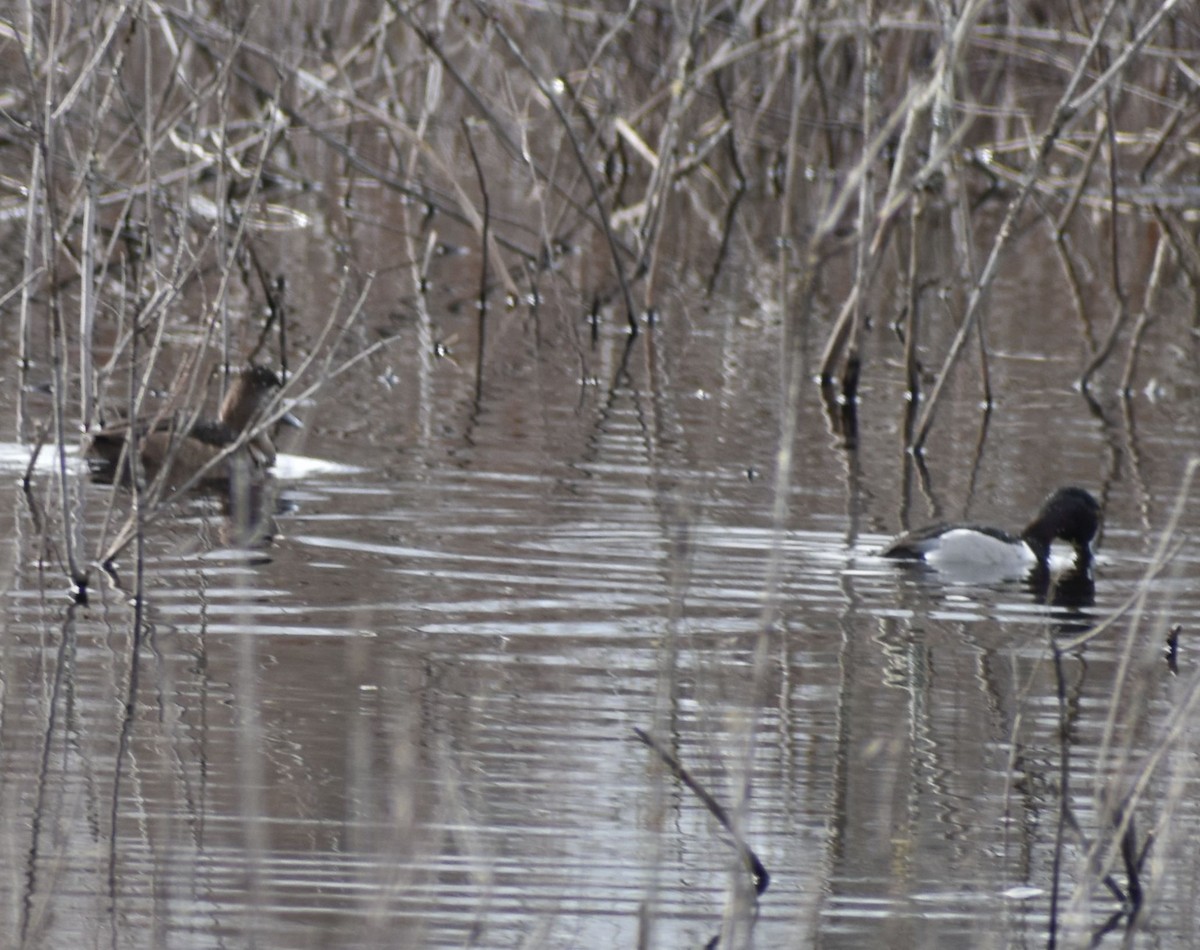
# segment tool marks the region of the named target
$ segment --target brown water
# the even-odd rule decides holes
[[[1052,485],[1079,482],[1106,496],[1106,524],[1093,606],[1045,608],[1019,583],[956,587],[870,557],[901,512],[897,396],[866,381],[859,449],[848,453],[830,433],[814,389],[804,396],[785,531],[770,528],[779,326],[744,301],[723,311],[665,313],[618,372],[620,333],[589,344],[531,344],[528,317],[498,331],[476,394],[469,346],[439,360],[406,343],[317,395],[280,471],[274,541],[253,557],[226,547],[226,520],[215,500],[194,498],[146,535],[146,639],[135,646],[127,595],[109,586],[75,608],[53,563],[44,563],[15,474],[6,481],[11,527],[3,654],[3,913],[5,945],[228,946],[633,946],[647,925],[652,946],[699,946],[719,933],[731,885],[745,879],[725,833],[634,736],[634,727],[652,731],[721,802],[732,803],[749,768],[745,836],[772,875],[747,932],[754,946],[1011,946],[1043,943],[1049,912],[1065,753],[1074,830],[1066,832],[1061,900],[1087,878],[1080,840],[1098,835],[1091,784],[1127,622],[1064,659],[1061,703],[1049,644],[1105,614],[1136,588],[1180,479],[1196,412],[1192,398],[1133,398],[1130,415],[1107,424],[1061,381],[1073,365],[998,337],[993,369],[1004,397],[977,445],[982,416],[968,394],[953,405],[928,468],[943,514],[956,514],[973,477],[971,516],[1018,524]],[[1142,833],[1170,814],[1152,857],[1177,873],[1146,871],[1155,899],[1152,929],[1164,945],[1187,945],[1194,936],[1193,858],[1174,850],[1199,830],[1190,716],[1140,808]],[[1148,692],[1130,773],[1195,678],[1187,632],[1200,614],[1189,549],[1176,576],[1157,582],[1153,613],[1186,628],[1179,675],[1152,661],[1138,682]],[[759,640],[769,551],[782,547],[781,623]],[[1072,933],[1086,933],[1117,905],[1093,886]],[[78,481],[85,521],[107,505],[110,489]],[[304,458],[354,468],[305,471]],[[918,496],[911,519],[929,514]]]
[[[58,494],[44,453],[27,495],[20,484],[39,422],[50,418],[48,334],[37,330],[26,392],[13,369],[0,384],[0,504],[12,531],[0,552],[0,947],[703,947],[1015,947],[1086,946],[1123,907],[1115,891],[1131,891],[1112,808],[1135,791],[1129,845],[1144,898],[1135,925],[1113,918],[1138,946],[1197,946],[1197,689],[1199,506],[1189,499],[1172,536],[1184,542],[1164,572],[1145,581],[1200,431],[1200,372],[1191,291],[1178,267],[1161,280],[1130,393],[1116,388],[1130,333],[1086,397],[1074,383],[1112,315],[1108,224],[1089,217],[1068,229],[1087,329],[1045,228],[1024,226],[984,308],[994,408],[984,412],[975,355],[954,375],[922,459],[906,455],[903,342],[892,327],[903,311],[904,238],[887,249],[871,300],[854,439],[826,411],[815,383],[800,388],[788,481],[777,480],[789,320],[802,340],[804,377],[811,377],[852,273],[845,251],[828,259],[812,311],[780,309],[779,194],[760,178],[739,204],[717,269],[728,192],[691,184],[672,200],[654,277],[653,307],[632,344],[606,269],[607,246],[581,226],[555,267],[523,275],[516,300],[494,285],[479,320],[480,244],[471,231],[349,170],[309,128],[291,130],[281,176],[304,188],[267,188],[249,233],[268,273],[286,276],[292,362],[319,345],[322,321],[365,303],[330,349],[338,362],[391,338],[297,407],[307,427],[281,436],[283,453],[254,545],[217,496],[187,497],[144,532],[144,598],[136,600],[136,548],[121,552],[114,577],[95,569],[88,603],[71,602]],[[1045,592],[1020,581],[961,585],[871,556],[891,532],[937,518],[969,518],[1017,529],[1053,487],[1082,484],[1103,500],[1106,518],[1093,585]],[[921,354],[926,384],[956,333],[964,293],[947,189],[930,195],[921,269],[927,289]],[[66,485],[85,563],[130,509],[129,491],[93,484],[73,453]],[[500,234],[536,242],[531,190],[479,134]],[[732,838],[693,791],[636,738],[647,731],[726,809],[771,876],[756,902]],[[198,272],[170,305],[164,368],[201,341],[191,318],[212,306],[224,269]],[[1120,223],[1124,288],[1138,301],[1151,278],[1150,225],[1131,214]],[[253,341],[261,322],[256,295],[234,285],[230,318],[239,343]],[[455,117],[427,129],[426,143],[472,169]],[[21,257],[23,197],[3,202],[7,258]],[[1141,591],[1149,597],[1090,642],[1057,652]],[[976,209],[972,250],[982,259],[1002,212]],[[382,131],[368,123],[356,146],[400,164]],[[818,175],[796,212],[815,215],[830,184]],[[15,319],[0,328],[5,366],[14,367],[19,345]],[[1175,624],[1181,633],[1173,667],[1163,648]],[[413,290],[429,247],[427,296]],[[34,296],[34,320],[48,320],[45,296]],[[5,294],[22,276],[5,264]],[[107,310],[105,345],[120,336]]]

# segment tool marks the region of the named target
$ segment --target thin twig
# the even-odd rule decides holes
[[[756,893],[760,897],[769,887],[770,875],[755,853],[737,834],[726,810],[690,773],[671,752],[660,744],[650,734],[635,726],[633,731],[640,741],[655,752],[676,778],[692,791],[718,823],[734,837],[735,846],[751,874]]]

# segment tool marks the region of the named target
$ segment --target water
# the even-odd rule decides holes
[[[1058,681],[1051,644],[1087,628],[1137,590],[1182,471],[1173,427],[1139,429],[1142,480],[1099,474],[1105,453],[1077,393],[1047,387],[989,424],[976,507],[954,510],[955,487],[938,493],[945,512],[1020,524],[1049,485],[1078,481],[1106,494],[1106,526],[1093,601],[1048,608],[1025,584],[960,585],[871,556],[897,521],[893,417],[865,411],[856,491],[847,494],[847,452],[828,436],[818,400],[806,397],[785,531],[771,529],[770,426],[746,426],[772,399],[737,376],[665,393],[638,376],[602,392],[536,363],[547,391],[533,404],[525,380],[503,379],[468,416],[449,393],[462,371],[447,361],[427,367],[434,406],[413,405],[364,371],[355,383],[375,407],[357,432],[320,419],[332,392],[314,398],[310,423],[281,463],[273,541],[251,552],[229,547],[229,521],[216,499],[190,498],[146,534],[145,640],[134,646],[128,590],[102,585],[85,608],[72,606],[50,555],[42,565],[23,497],[8,480],[13,528],[3,650],[6,943],[112,942],[121,946],[630,946],[650,920],[656,946],[699,946],[719,933],[730,886],[745,878],[726,833],[632,732],[650,730],[721,803],[733,804],[749,769],[745,836],[772,875],[751,930],[754,945],[886,946],[1006,946],[1045,939],[1064,773],[1070,814],[1060,881],[1064,908],[1086,874],[1080,839],[1099,835],[1093,785],[1128,621],[1064,657]],[[1150,781],[1137,832],[1170,815],[1151,856],[1169,867],[1197,821],[1190,714]],[[1143,708],[1116,727],[1130,782],[1195,678],[1186,632],[1178,674],[1138,647]],[[1187,567],[1158,580],[1140,638],[1196,617],[1200,604]],[[1148,870],[1163,941],[1179,946],[1191,939],[1190,886]],[[1049,408],[1072,420],[1053,455],[1013,469],[1000,460],[1035,439]],[[688,334],[692,374],[723,359],[722,339]],[[89,538],[111,490],[78,480]],[[772,546],[780,560],[777,623],[762,630]],[[1093,886],[1080,933],[1116,907]],[[944,460],[936,472],[956,487],[963,471]]]

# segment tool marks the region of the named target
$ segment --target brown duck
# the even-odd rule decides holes
[[[208,464],[261,420],[261,413],[282,385],[280,378],[268,367],[252,364],[235,375],[223,401],[217,419],[196,419],[184,432],[188,419],[177,414],[157,420],[141,420],[136,425],[136,445],[142,471],[147,483],[156,479],[167,468],[163,481],[170,485],[182,485],[202,471],[196,483],[204,485],[227,482],[235,467],[247,466],[251,472],[261,472],[273,465],[276,457],[275,447],[267,430],[261,428],[239,448],[220,462]],[[130,436],[131,425],[123,424],[91,432],[85,449],[94,477],[99,481],[113,481]],[[285,416],[283,420],[295,424],[293,417]]]

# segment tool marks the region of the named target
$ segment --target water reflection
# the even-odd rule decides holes
[[[398,933],[430,946],[466,939],[476,920],[500,943],[541,920],[546,942],[632,939],[647,888],[657,888],[656,932],[665,943],[702,943],[712,937],[730,855],[692,795],[671,794],[664,804],[672,818],[648,839],[637,818],[648,806],[645,761],[628,747],[632,728],[652,724],[666,638],[674,637],[673,743],[718,801],[736,799],[725,761],[740,716],[762,716],[750,835],[775,882],[762,901],[755,932],[762,940],[789,933],[799,909],[827,887],[820,913],[827,941],[965,939],[982,917],[1007,917],[1007,895],[1029,875],[1022,862],[981,863],[1013,833],[998,788],[980,798],[979,781],[1003,776],[1022,708],[1040,695],[1027,684],[1047,641],[1029,636],[1033,604],[1051,603],[1053,625],[1067,623],[1097,595],[1088,576],[975,590],[861,559],[833,532],[793,531],[785,538],[789,632],[774,639],[765,709],[747,692],[764,555],[775,539],[769,530],[712,523],[689,531],[684,625],[673,635],[667,627],[673,542],[649,519],[655,496],[637,487],[636,469],[613,468],[602,485],[602,510],[591,506],[592,480],[561,493],[558,481],[460,471],[388,489],[368,476],[309,481],[289,505],[275,508],[270,561],[225,558],[227,511],[198,500],[153,540],[152,650],[132,654],[146,684],[136,705],[136,783],[121,782],[122,813],[136,804],[144,818],[122,823],[115,862],[122,905],[147,908],[136,881],[166,854],[179,872],[159,872],[188,914],[171,916],[173,928],[204,914],[275,943],[333,927],[367,945]],[[1035,715],[1020,754],[1031,798],[1018,854],[1046,846],[1037,816],[1051,778],[1034,749],[1058,726]],[[114,753],[85,740],[86,755],[62,760],[101,812]],[[72,708],[103,716],[104,682],[77,680],[66,665]],[[99,646],[90,612],[61,638]],[[114,644],[99,654],[118,680],[131,647]],[[27,877],[30,900],[62,889],[38,872]],[[983,646],[997,623],[1014,628],[1007,647]],[[33,640],[9,657],[43,655]],[[963,883],[946,889],[945,861]],[[1046,910],[1021,915],[1035,931]],[[60,822],[58,806],[46,802],[43,817]],[[825,844],[827,820],[841,830]],[[633,477],[629,493],[612,480]]]
[[[713,471],[650,464],[634,402],[615,398],[593,440],[563,439],[564,455],[516,452],[503,415],[478,419],[468,456],[356,451],[353,465],[310,466],[302,478],[279,478],[245,511],[234,500],[192,495],[147,533],[140,608],[134,562],[122,556],[118,585],[48,626],[40,583],[26,566],[9,598],[5,681],[33,686],[5,693],[9,768],[0,782],[9,801],[8,850],[31,856],[10,886],[27,942],[93,932],[107,902],[158,921],[169,941],[200,944],[252,937],[265,945],[317,945],[332,932],[344,946],[487,944],[625,945],[652,931],[657,945],[701,946],[723,931],[720,907],[747,884],[744,868],[710,808],[676,776],[652,768],[634,730],[650,732],[724,810],[771,876],[771,886],[737,924],[763,945],[789,945],[802,918],[825,946],[965,944],[986,932],[1042,940],[1065,880],[1052,872],[1065,834],[1072,856],[1126,833],[1116,810],[1094,815],[1086,791],[1094,778],[1122,644],[1104,636],[1063,655],[1056,645],[1103,617],[1137,585],[1145,556],[1113,529],[1098,574],[1068,570],[980,585],[872,557],[880,538],[851,534],[838,497],[809,486],[795,496],[796,527],[772,530],[769,487],[740,476],[748,442]],[[764,632],[759,622],[769,555],[781,556],[781,624]],[[1194,590],[1162,577],[1183,615],[1200,610]],[[1162,663],[1141,684],[1158,697],[1170,690]],[[350,455],[310,437],[304,458]],[[1171,818],[1185,829],[1200,817],[1179,797]],[[1115,911],[1098,897],[1085,917],[1096,927]],[[575,409],[542,420],[575,433]],[[89,510],[112,496],[80,483]],[[747,778],[754,794],[744,815],[735,808]],[[746,757],[745,724],[754,723],[754,756]]]

